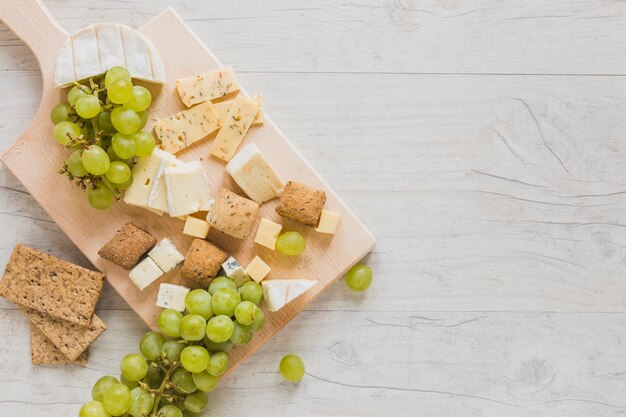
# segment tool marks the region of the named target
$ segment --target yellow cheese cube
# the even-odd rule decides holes
[[[250,263],[245,270],[246,274],[255,281],[260,282],[268,275],[271,269],[262,259],[256,256]]]
[[[340,215],[339,213],[323,209],[320,217],[319,226],[315,229],[317,232],[329,234],[334,234],[337,228],[338,224],[340,220]]]
[[[258,105],[250,99],[242,97],[238,97],[234,102],[228,113],[224,122],[217,135],[211,148],[211,154],[225,161],[230,161],[233,157],[247,132],[259,109]]]
[[[176,87],[182,102],[188,107],[204,102],[222,97],[239,90],[240,87],[236,78],[234,72],[231,68],[223,68],[207,73],[177,80]]]
[[[221,101],[223,102],[214,103],[214,107],[222,124],[226,118],[235,100]],[[264,122],[264,117],[262,109],[262,95],[256,95],[251,97],[252,100],[256,102],[259,107],[259,110],[256,115],[253,121],[252,120],[252,125],[262,125]]]
[[[210,225],[206,221],[190,216],[188,216],[185,221],[183,232],[185,234],[196,237],[201,239],[205,239],[208,235],[210,229]]]
[[[275,249],[277,239],[280,232],[282,228],[282,225],[273,222],[263,217],[257,230],[254,242],[273,250]]]

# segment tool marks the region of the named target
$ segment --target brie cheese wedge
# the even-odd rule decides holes
[[[124,202],[129,205],[145,208],[149,208],[149,202],[153,187],[164,161],[171,161],[174,156],[164,151],[156,148],[150,156],[138,158],[136,163],[132,171],[133,175],[133,184],[125,191],[124,198]],[[158,213],[162,213],[163,210],[151,209]]]
[[[261,283],[263,291],[263,298],[269,311],[275,312],[279,310],[287,304],[306,292],[306,291],[315,286],[318,282],[317,280],[297,279],[274,279],[264,281]]]

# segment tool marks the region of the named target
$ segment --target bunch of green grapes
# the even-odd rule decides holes
[[[186,310],[184,314],[172,309],[166,309],[161,312],[157,320],[160,332],[148,332],[143,336],[139,345],[140,354],[130,354],[124,357],[120,364],[121,375],[119,379],[106,375],[96,382],[92,391],[93,400],[83,405],[78,417],[100,417],[121,416],[144,417],[196,417],[206,408],[208,401],[207,393],[213,391],[218,385],[219,377],[225,373],[229,366],[228,352],[233,345],[242,345],[250,341],[254,333],[265,324],[265,315],[259,307],[262,300],[262,288],[257,282],[249,281],[237,288],[235,281],[227,277],[218,277],[213,280],[207,290],[196,289],[189,292],[185,299]]]
[[[129,71],[122,67],[112,67],[100,80],[90,79],[88,85],[78,83],[68,91],[67,102],[58,104],[51,110],[51,119],[55,125],[53,133],[56,140],[65,147],[73,151],[65,162],[62,172],[82,188],[86,190],[88,201],[96,209],[107,209],[117,197],[132,184],[132,168],[135,157],[149,156],[155,147],[155,139],[148,133],[140,130],[147,124],[148,110],[152,101],[151,92],[142,86],[133,86]]]

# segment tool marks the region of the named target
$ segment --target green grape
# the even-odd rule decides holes
[[[123,79],[117,79],[109,84],[107,88],[108,97],[111,102],[115,104],[121,104],[127,101],[132,97],[133,93],[133,86],[131,81]]]
[[[280,372],[285,379],[289,381],[294,382],[300,381],[303,376],[305,372],[305,367],[303,362],[301,358],[295,355],[292,354],[284,356],[280,362],[279,368]]]
[[[123,159],[118,156],[115,152],[112,146],[109,146],[107,149],[107,155],[108,155],[111,162],[116,161],[128,162],[128,159]]]
[[[230,340],[234,345],[243,345],[249,342],[253,334],[252,330],[250,326],[243,325],[236,321],[234,323],[233,335],[232,333]]]
[[[115,161],[110,163],[109,170],[105,173],[105,177],[114,184],[123,184],[129,179],[131,175],[131,171],[127,164],[123,162],[119,161]]]
[[[176,341],[170,341],[165,342],[162,349],[163,354],[169,361],[174,362],[179,362],[181,353],[185,346],[185,345]]]
[[[234,280],[234,281],[238,290],[244,285],[248,282],[252,281],[252,280],[248,275],[244,275],[235,279]]]
[[[250,325],[255,322],[259,315],[259,309],[256,304],[250,301],[243,301],[235,308],[235,317],[238,322],[243,325]]]
[[[182,312],[169,308],[160,312],[157,324],[159,325],[159,329],[166,335],[170,337],[180,337],[180,322],[183,318]]]
[[[112,376],[103,376],[95,383],[92,389],[92,396],[93,400],[101,402],[103,398],[103,394],[113,385],[121,383],[117,379]]]
[[[70,140],[74,140],[78,138],[82,133],[80,127],[76,124],[72,122],[68,121],[62,121],[55,125],[53,132],[55,138],[61,145],[66,146]]]
[[[82,160],[84,167],[90,174],[95,175],[103,175],[109,169],[110,165],[110,161],[109,157],[105,151],[100,147],[96,145],[91,145],[84,150],[82,154]]]
[[[89,140],[93,140],[95,138],[95,134],[94,129],[92,124],[88,122],[84,122],[82,127],[81,130],[82,136],[83,134],[83,139]]]
[[[131,381],[126,378],[122,375],[120,375],[120,383],[124,385],[130,389],[131,390],[135,388],[139,385],[139,382],[137,381]]]
[[[108,69],[104,79],[104,84],[106,88],[109,88],[109,85],[114,81],[121,79],[126,80],[130,82],[131,80],[131,76],[129,72],[126,68],[119,66],[115,66]]]
[[[206,291],[202,289],[195,289],[186,294],[185,300],[185,305],[188,313],[195,315],[200,315],[206,320],[213,316],[212,306],[211,299],[211,295]]]
[[[208,396],[203,392],[196,392],[196,393],[189,395],[185,398],[184,403],[185,409],[193,413],[199,413],[203,411],[206,407],[208,402]]]
[[[74,106],[78,98],[85,96],[87,93],[77,86],[74,86],[69,90],[68,95],[68,101],[70,105],[70,106]]]
[[[225,373],[229,366],[229,357],[225,352],[219,351],[210,356],[209,364],[206,369],[208,373],[215,376],[219,376]]]
[[[193,413],[187,410],[187,411],[184,412],[184,416],[187,417],[202,417],[202,414],[200,413]]]
[[[164,378],[164,376],[161,372],[158,367],[152,366],[148,366],[148,372],[143,380],[149,387],[153,389],[157,389],[161,384]]]
[[[86,94],[76,100],[75,105],[76,111],[79,116],[85,119],[90,119],[98,115],[102,109],[100,103],[99,99],[95,96],[90,94]]]
[[[50,116],[52,121],[55,125],[63,121],[69,121],[71,116],[73,115],[73,110],[71,106],[67,103],[59,103],[52,108]]]
[[[107,187],[102,185],[99,185],[94,188],[89,187],[86,191],[88,201],[92,207],[102,210],[107,209],[112,204],[114,197],[111,191]]]
[[[79,412],[79,417],[110,417],[110,414],[106,410],[101,402],[97,401],[90,401],[82,406]]]
[[[82,163],[82,151],[76,150],[69,157],[66,162],[68,172],[73,176],[79,178],[84,176],[88,174]]]
[[[146,391],[140,387],[135,387],[131,392],[131,404],[128,412],[131,416],[136,417],[143,417],[147,415],[151,411],[154,404],[154,398]]]
[[[140,112],[148,109],[152,101],[152,97],[149,90],[142,86],[133,86],[131,96],[124,104],[126,106],[137,112]]]
[[[115,129],[111,121],[111,113],[108,111],[101,111],[97,116],[97,121],[98,129],[106,134],[111,134],[115,132]]]
[[[283,234],[278,237],[276,244],[276,250],[285,255],[292,256],[296,256],[301,254],[305,251],[306,247],[306,241],[303,236],[299,233],[294,231],[290,231]]]
[[[143,157],[151,155],[156,145],[155,139],[148,133],[143,131],[139,131],[131,135],[132,138],[135,143],[135,155],[139,157]]]
[[[237,289],[236,284],[233,280],[227,277],[223,276],[218,276],[212,280],[209,286],[208,291],[212,296],[217,290],[225,288],[229,288],[235,290]]]
[[[206,334],[209,339],[210,340],[216,343],[220,343],[225,342],[230,339],[234,331],[234,324],[230,317],[223,315],[219,315],[213,317],[208,321],[206,329]]]
[[[157,413],[157,417],[185,417],[180,409],[173,405],[168,404],[160,408]]]
[[[202,371],[204,372],[196,373],[192,374],[193,381],[197,387],[197,389],[203,392],[209,392],[214,390],[217,386],[219,382],[219,377],[210,374],[206,371]]]
[[[257,305],[259,305],[262,299],[262,288],[260,284],[254,281],[251,281],[244,284],[239,290],[242,301],[249,301]]]
[[[133,181],[133,176],[131,171],[131,175],[129,179],[125,182],[121,184],[117,184],[117,188],[120,190],[126,190],[132,185]]]
[[[194,314],[190,314],[192,315],[187,315],[181,320],[180,325],[180,336],[184,339],[188,341],[197,341],[202,340],[205,334],[206,324],[206,320],[202,316]]]
[[[255,332],[259,330],[264,326],[265,322],[265,315],[262,309],[259,309],[259,314],[257,318],[253,324],[251,325],[251,329]]]
[[[206,369],[209,363],[210,357],[209,353],[204,347],[200,346],[192,345],[184,348],[181,354],[181,363],[186,370],[190,372],[195,373],[200,372]]]
[[[233,316],[236,307],[241,301],[239,294],[236,289],[228,288],[223,288],[214,292],[212,296],[212,308],[215,315],[225,315],[229,317]]]
[[[373,276],[372,269],[368,266],[361,264],[357,264],[348,270],[346,277],[346,283],[351,290],[358,291],[363,291],[367,289],[370,285],[372,281]]]
[[[130,135],[120,133],[116,133],[112,138],[111,142],[111,146],[116,155],[123,159],[129,159],[135,154],[136,146],[135,142]]]
[[[148,112],[146,111],[142,111],[144,112],[138,112],[138,113],[140,120],[140,126],[138,130],[139,130],[143,129],[146,125],[148,120]]]
[[[111,113],[111,119],[112,123],[116,130],[122,133],[129,135],[138,131],[140,127],[141,121],[139,116],[136,112],[131,109],[124,106],[120,106],[115,108]]]
[[[170,379],[173,384],[176,391],[180,393],[186,394],[190,394],[196,391],[197,388],[195,384],[191,373],[186,370],[182,368],[177,368],[172,374]]]
[[[227,352],[232,348],[233,344],[228,340],[224,342],[218,343],[211,341],[208,337],[204,337],[204,346],[211,352],[215,352],[220,351]]]
[[[104,409],[113,416],[120,416],[126,412],[129,408],[131,403],[131,397],[129,388],[122,384],[114,384],[104,393],[103,400]]]
[[[142,338],[139,345],[140,351],[143,356],[147,359],[153,361],[161,356],[162,349],[165,342],[165,337],[161,334],[153,331],[145,333]]]
[[[148,369],[148,365],[145,358],[140,355],[136,354],[129,354],[124,357],[120,363],[120,369],[124,377],[131,381],[138,381],[146,376]]]

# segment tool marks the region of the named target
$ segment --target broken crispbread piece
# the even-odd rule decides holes
[[[19,305],[31,308],[57,318],[84,326],[88,326],[91,322],[94,311],[102,290],[105,276],[99,272],[95,272],[28,247],[17,244],[6,267],[3,278],[0,282],[0,295]]]
[[[80,326],[76,324],[53,318],[45,314],[27,307],[19,306],[29,319],[31,324],[56,346],[56,347],[68,360],[73,361],[77,360],[84,351],[106,330],[107,325],[94,313],[90,327]]]
[[[31,347],[31,360],[33,364],[38,365],[67,364],[85,365],[87,363],[88,355],[87,350],[83,351],[76,360],[70,360],[40,331],[32,323],[30,327]]]
[[[140,258],[156,244],[156,239],[148,233],[131,223],[126,223],[113,237],[109,242],[97,252],[100,256],[118,265],[127,270],[131,269],[139,262]]]

